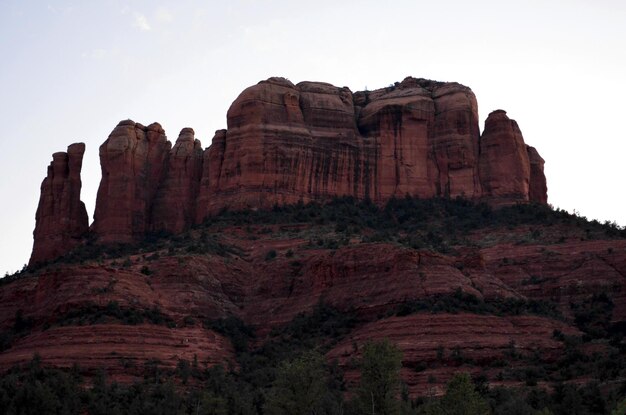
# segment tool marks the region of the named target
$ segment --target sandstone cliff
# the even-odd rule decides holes
[[[202,175],[203,157],[203,152],[200,141],[194,138],[194,129],[186,128],[181,131],[178,139],[169,154],[168,166],[161,187],[156,196],[152,213],[151,230],[161,230],[173,233],[180,233],[196,220],[196,201],[199,195],[199,188]]]
[[[88,217],[84,203],[80,200],[81,184],[80,174],[85,147],[84,143],[77,143],[69,146],[67,152],[60,152],[53,154],[53,160],[48,168],[47,175],[41,185],[41,195],[36,214],[36,226],[34,232],[34,243],[30,261],[30,265],[56,258],[66,253],[80,243],[87,233],[88,229]]]
[[[166,138],[163,130],[157,122],[147,127],[129,120],[120,122],[100,148],[99,152],[102,171],[102,178],[98,191],[92,230],[102,242],[131,242],[143,236],[151,227],[150,217],[157,191],[163,179],[171,144]]]
[[[157,122],[146,127],[129,120],[120,122],[100,148],[102,175],[91,232],[102,243],[138,241],[151,231],[178,233],[222,210],[256,209],[300,202],[325,201],[337,196],[351,196],[380,204],[409,195],[421,197],[460,197],[486,201],[495,206],[532,202],[547,203],[547,191],[542,159],[534,148],[525,145],[519,126],[501,110],[493,111],[486,120],[484,133],[480,136],[476,98],[470,88],[456,83],[447,83],[409,77],[387,88],[353,93],[348,89],[318,82],[302,82],[296,85],[283,78],[270,78],[244,90],[232,104],[227,115],[228,129],[217,131],[210,147],[203,151],[191,128],[184,128],[173,148]],[[47,210],[48,204],[42,203],[39,215],[55,218],[55,231],[75,235],[75,231],[65,230],[64,217]],[[68,251],[72,245],[60,241],[52,254],[35,256],[38,260],[51,259]],[[53,189],[46,188],[41,201],[59,198]],[[44,235],[36,231],[36,246],[42,246]]]

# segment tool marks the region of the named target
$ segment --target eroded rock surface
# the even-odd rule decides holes
[[[34,232],[34,240],[33,249],[30,260],[31,265],[41,262],[54,259],[64,254],[82,242],[82,238],[86,236],[88,229],[88,217],[84,203],[80,199],[81,185],[81,179],[80,175],[85,147],[84,143],[76,143],[69,146],[66,152],[58,152],[53,154],[53,160],[47,169],[47,176],[41,184],[41,194],[36,214],[36,226]]]
[[[485,128],[480,140],[481,151],[480,156],[480,178],[483,188],[485,198],[499,205],[517,202],[525,202],[530,200],[530,163],[528,153],[520,130],[516,122],[510,119],[503,110],[497,110],[489,114],[485,122]]]
[[[135,241],[151,229],[151,212],[157,191],[164,178],[171,144],[166,138],[164,131],[157,122],[146,127],[127,119],[119,123],[99,149],[102,177],[98,192],[92,230],[101,242],[115,242],[126,243]]]
[[[347,88],[320,82],[302,82],[295,85],[285,78],[270,78],[244,90],[231,105],[227,114],[228,129],[217,131],[209,148],[203,150],[192,129],[184,128],[172,149],[160,124],[154,123],[147,127],[129,120],[120,122],[100,148],[102,175],[91,232],[99,243],[127,243],[141,240],[147,233],[164,231],[178,233],[225,209],[234,210],[268,208],[278,205],[326,201],[339,196],[350,196],[383,204],[392,198],[401,198],[407,195],[423,198],[440,197],[463,197],[499,206],[530,202],[547,203],[547,190],[542,159],[534,148],[525,145],[519,126],[501,110],[493,111],[486,120],[484,134],[479,135],[477,99],[469,87],[451,82],[440,82],[409,77],[386,88],[353,93]],[[62,215],[49,214],[38,229],[39,235],[53,230],[61,235],[79,235],[71,221],[62,221]],[[42,194],[42,204],[63,199],[62,188],[48,186]],[[66,253],[70,244],[62,242],[42,256],[51,259]]]
[[[164,231],[172,233],[179,233],[195,223],[196,215],[196,200],[199,195],[199,187],[202,174],[203,152],[201,144],[194,136],[194,130],[190,128],[183,128],[178,138],[168,157],[168,166],[162,183],[155,200],[151,221],[151,228],[155,231]]]

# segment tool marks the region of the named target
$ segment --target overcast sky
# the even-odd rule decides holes
[[[481,131],[488,112],[501,108],[518,122],[527,144],[535,146],[545,160],[550,204],[602,221],[610,220],[626,226],[625,191],[626,121],[626,2],[605,0],[531,1],[319,1],[185,1],[136,1],[106,0],[56,1],[0,0],[0,181],[1,207],[0,272],[14,272],[29,260],[40,185],[53,152],[64,151],[70,143],[84,141],[87,146],[83,167],[83,200],[92,219],[100,173],[97,149],[120,120],[129,118],[146,125],[157,120],[173,142],[183,127],[193,127],[204,146],[208,146],[215,130],[226,127],[226,109],[243,89],[271,76],[283,76],[293,81],[323,81],[355,90],[382,88],[409,75],[444,81],[457,81],[472,88],[478,98]]]

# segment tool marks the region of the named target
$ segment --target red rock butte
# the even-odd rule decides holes
[[[42,185],[30,265],[52,260],[68,252],[89,236],[102,243],[126,243],[140,240],[146,233],[163,231],[178,233],[224,209],[266,208],[279,204],[328,200],[337,196],[351,196],[383,203],[394,197],[415,196],[422,198],[458,196],[499,206],[528,202],[547,203],[547,188],[543,169],[544,161],[535,149],[525,144],[519,126],[500,109],[488,115],[482,136],[479,129],[477,101],[471,89],[460,84],[407,77],[403,81],[383,89],[354,92],[322,82],[302,82],[295,85],[285,78],[270,78],[244,90],[232,104],[227,113],[227,130],[217,130],[210,147],[204,150],[191,128],[183,128],[173,148],[158,122],[146,127],[130,120],[120,122],[101,146],[99,152],[102,171],[92,226],[80,198],[81,183],[80,174],[85,144],[72,144],[66,153],[55,153]]]

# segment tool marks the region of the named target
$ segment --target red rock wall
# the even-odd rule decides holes
[[[53,160],[48,168],[47,175],[41,185],[41,195],[36,214],[36,226],[34,232],[34,242],[33,249],[29,263],[32,265],[40,262],[54,259],[66,253],[79,244],[88,231],[88,217],[84,203],[80,200],[81,182],[80,174],[85,147],[84,143],[77,143],[69,146],[67,152],[60,152],[53,154]]]
[[[407,194],[422,197],[464,197],[482,200],[498,205],[530,201],[547,202],[541,158],[533,152],[533,168],[519,128],[503,111],[494,111],[487,120],[484,135],[480,137],[476,98],[470,89],[457,83],[446,83],[409,78],[388,88],[352,94],[349,90],[322,83],[305,82],[295,85],[283,78],[271,78],[245,90],[228,110],[228,130],[220,134],[215,149],[211,149],[204,171],[211,176],[202,180],[197,220],[226,208],[234,209],[268,207],[277,204],[324,199],[347,195],[383,203],[392,197],[402,197]]]
[[[157,122],[146,127],[127,119],[119,123],[107,139],[100,147],[100,159],[102,171],[102,178],[98,192],[92,230],[101,242],[117,242],[128,243],[144,236],[145,232],[151,229],[150,214],[157,191],[163,179],[171,144],[167,141],[164,131]]]
[[[348,89],[318,82],[302,82],[296,85],[283,78],[270,78],[244,90],[232,104],[227,115],[228,130],[217,131],[212,144],[204,153],[191,128],[184,129],[173,148],[158,123],[146,127],[129,120],[120,122],[100,148],[102,175],[91,230],[100,242],[131,242],[141,238],[148,232],[164,231],[178,233],[224,209],[268,208],[274,205],[326,200],[338,196],[352,196],[382,204],[393,197],[462,197],[487,201],[495,206],[532,201],[548,203],[542,159],[534,148],[526,146],[517,124],[501,110],[492,112],[486,121],[483,136],[479,134],[477,102],[471,89],[457,83],[444,83],[410,77],[387,88],[353,93]],[[54,258],[67,252],[71,244],[67,240],[81,234],[73,220],[65,221],[69,213],[56,213],[49,205],[55,200],[65,200],[63,186],[46,185],[42,190],[42,199],[35,239],[34,259]],[[72,179],[80,188],[80,177]],[[64,240],[52,244],[53,238]]]
[[[544,172],[544,167],[545,161],[539,154],[535,148],[531,146],[527,146],[527,151],[530,164],[530,172],[529,195],[531,201],[543,204],[547,204],[547,187],[546,178]]]
[[[196,200],[199,195],[200,180],[202,176],[203,158],[203,151],[200,141],[195,139],[193,128],[184,128],[168,156],[168,167],[163,181],[155,199],[151,220],[151,230],[156,231],[165,231],[173,233],[180,233],[194,223],[196,218]]]
[[[521,132],[516,122],[508,118],[505,111],[497,110],[489,114],[485,122],[485,128],[480,140],[480,179],[484,190],[483,197],[497,205],[509,204],[517,202],[529,202],[530,186],[530,164],[528,155]]]

